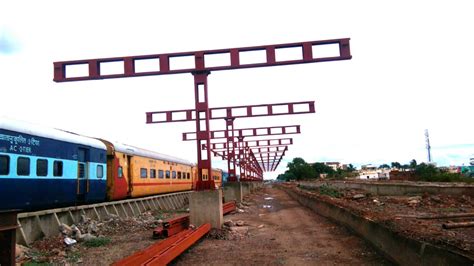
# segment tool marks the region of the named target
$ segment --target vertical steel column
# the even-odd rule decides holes
[[[244,150],[244,146],[243,137],[239,135],[238,138],[238,154],[240,173],[240,181],[246,181],[245,168],[246,167],[245,165]]]
[[[247,180],[247,181],[251,180],[249,171],[251,166],[248,159],[248,147],[244,147],[243,152],[243,159],[245,163],[244,166],[245,166],[244,169],[245,177]]]
[[[228,174],[229,174],[228,178],[228,182],[237,182],[235,156],[234,134],[234,122],[235,118],[229,118],[230,119],[226,119],[226,128],[227,146]],[[229,109],[227,111],[228,113],[232,111],[233,110]],[[228,118],[233,114],[227,114]]]
[[[208,93],[207,78],[210,73],[209,71],[197,71],[193,73],[194,78],[195,98],[196,120],[196,134],[198,158],[198,173],[196,186],[196,190],[200,190],[215,189],[214,181],[212,177],[211,150],[206,147],[211,147],[210,137],[209,118],[210,116],[208,100]]]

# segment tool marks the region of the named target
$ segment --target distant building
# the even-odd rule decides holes
[[[378,169],[378,167],[374,165],[370,164],[366,165],[362,165],[360,170],[359,173],[359,178],[362,179],[389,179],[390,175],[390,170],[388,169]]]
[[[339,162],[324,162],[322,163],[330,167],[335,171],[337,171],[339,169],[343,170],[347,170],[348,166],[347,164],[342,164]]]
[[[452,173],[461,173],[461,167],[457,166],[449,166],[447,170],[447,172]]]

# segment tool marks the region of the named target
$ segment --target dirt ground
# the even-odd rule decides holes
[[[474,217],[460,218],[447,218],[425,219],[425,217],[442,216],[444,215],[474,213],[474,199],[466,195],[458,196],[438,194],[439,195],[429,195],[429,194],[405,196],[382,196],[372,195],[363,190],[345,189],[338,189],[331,187],[329,182],[329,186],[323,189],[310,189],[292,184],[285,185],[306,194],[310,197],[317,197],[321,200],[329,201],[333,204],[341,206],[369,219],[382,223],[396,232],[398,232],[408,237],[418,239],[435,245],[444,247],[468,256],[474,258],[474,227],[447,229],[443,229],[442,225],[452,222],[461,222],[474,221]]]
[[[245,200],[240,212],[224,216],[226,223],[223,230],[214,230],[208,235],[171,263],[177,265],[390,265],[390,263],[377,253],[361,239],[324,218],[301,206],[281,190],[267,187],[248,196]],[[64,242],[65,235],[58,232],[58,236],[35,242],[32,248],[24,252],[18,263],[50,263],[56,265],[108,265],[156,243],[157,239],[152,239],[152,231],[161,220],[181,215],[183,212],[175,213],[147,212],[142,217],[121,220],[116,217],[98,224],[94,221],[85,221],[78,226],[84,233],[90,231],[92,223],[98,226],[96,233],[99,237],[88,243],[96,243],[92,246],[81,241],[68,247]],[[103,238],[108,241],[96,241]]]
[[[268,187],[248,196],[245,200],[247,206],[243,206],[244,213],[238,213],[225,216],[224,220],[229,224],[229,219],[234,223],[243,223],[243,226],[234,226],[230,228],[231,232],[238,231],[237,235],[230,238],[215,232],[195,245],[172,263],[176,265],[389,265],[391,264],[378,254],[366,243],[346,230],[305,208],[301,206],[284,192],[278,189]]]
[[[379,265],[390,264],[362,240],[341,227],[301,206],[281,190],[268,186],[248,196],[240,207],[240,211],[223,217],[226,222],[223,230],[214,230],[205,238],[174,261],[175,265],[336,265],[344,264],[357,265]],[[451,229],[442,229],[442,223],[472,221],[474,217],[466,218],[425,219],[422,217],[466,213],[474,213],[474,200],[467,196],[434,195],[400,196],[376,196],[360,190],[343,190],[328,186],[323,189],[317,188],[308,189],[293,183],[286,186],[306,195],[341,206],[371,220],[380,222],[398,233],[458,252],[474,258],[474,227]],[[112,216],[108,221],[97,222],[86,219],[77,226],[83,235],[92,234],[95,238],[90,241],[81,241],[69,246],[64,243],[65,237],[71,235],[71,228],[67,229],[67,234],[58,232],[58,236],[35,242],[30,249],[22,248],[17,263],[50,263],[60,265],[107,265],[141,250],[157,241],[152,238],[152,231],[163,220],[183,214],[186,210],[175,212],[147,212],[140,216],[123,220]]]

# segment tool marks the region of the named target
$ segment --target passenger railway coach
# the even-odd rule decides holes
[[[197,180],[197,169],[191,162],[175,157],[127,145],[87,137],[56,129],[46,128],[27,123],[0,118],[0,210],[11,209],[18,209],[26,211],[84,204],[135,197],[139,197],[163,193],[190,190],[194,188]],[[218,169],[213,169],[212,177],[219,187],[222,181],[222,171]]]

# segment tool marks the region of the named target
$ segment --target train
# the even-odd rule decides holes
[[[184,159],[128,145],[102,139],[89,137],[58,129],[54,129],[12,119],[0,118],[0,210],[7,210],[30,211],[80,205],[160,194],[191,190],[195,188],[197,180],[197,169],[196,165]],[[204,180],[212,177],[217,187],[222,185],[223,170],[213,169],[210,176],[205,169],[203,173]]]

